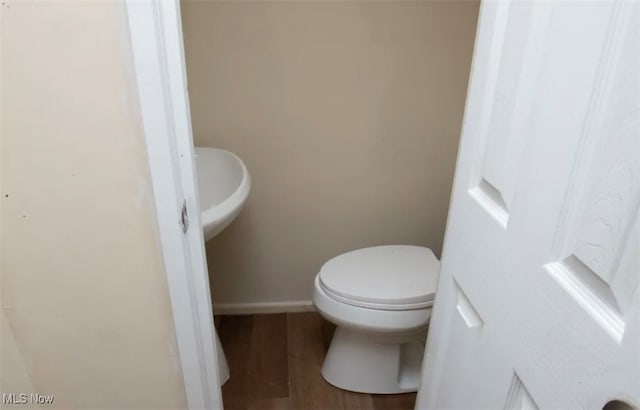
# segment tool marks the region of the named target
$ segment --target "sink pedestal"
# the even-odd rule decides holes
[[[218,370],[220,385],[222,385],[229,379],[230,375],[229,367],[220,341],[217,331],[215,335],[216,339],[216,344],[218,363]]]
[[[213,148],[195,147],[195,161],[198,190],[200,201],[201,222],[205,241],[215,237],[234,220],[242,208],[248,196],[251,184],[251,179],[244,163],[234,154],[225,150]],[[218,372],[221,386],[230,378],[229,366],[216,330],[216,346],[218,362]]]

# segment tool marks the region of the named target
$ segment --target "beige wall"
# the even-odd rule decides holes
[[[1,149],[1,270],[2,341],[0,378],[1,392],[55,394],[54,408],[73,409],[134,409],[185,408],[186,402],[176,345],[166,281],[157,234],[145,150],[131,82],[131,60],[123,3],[112,2],[44,1],[31,2],[2,0]]]
[[[324,261],[335,255],[358,247],[398,243],[430,246],[439,256],[442,244],[475,31],[478,8],[477,2],[390,1],[382,2],[222,2],[185,1],[182,7],[195,144],[229,149],[245,160],[254,181],[248,204],[235,223],[207,245],[216,302],[231,303],[310,300],[312,279]]]

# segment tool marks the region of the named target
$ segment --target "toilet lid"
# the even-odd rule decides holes
[[[416,309],[431,306],[435,293],[439,271],[439,262],[431,250],[425,247],[402,245],[392,245],[360,249],[337,256],[324,264],[319,273],[320,285],[328,294],[340,301],[358,306],[382,309]]]

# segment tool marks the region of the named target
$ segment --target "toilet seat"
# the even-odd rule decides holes
[[[317,310],[324,318],[337,325],[369,332],[375,332],[380,335],[387,334],[399,335],[400,337],[425,331],[431,315],[431,307],[421,309],[403,310],[377,309],[357,306],[339,301],[334,297],[323,290],[319,282],[319,278],[316,274],[313,291],[313,303]]]
[[[318,275],[318,285],[330,297],[342,303],[359,307],[380,310],[407,310],[422,309],[432,306],[439,272],[439,262],[430,249],[424,247],[403,245],[387,245],[360,249],[340,255],[330,260],[323,265]]]

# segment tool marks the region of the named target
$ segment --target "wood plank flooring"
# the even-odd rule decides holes
[[[218,332],[229,364],[231,377],[222,388],[224,408],[228,410],[404,410],[414,409],[416,394],[382,395],[360,394],[341,390],[330,385],[321,377],[320,370],[335,327],[314,312],[307,313],[227,316],[217,317],[220,324]]]

